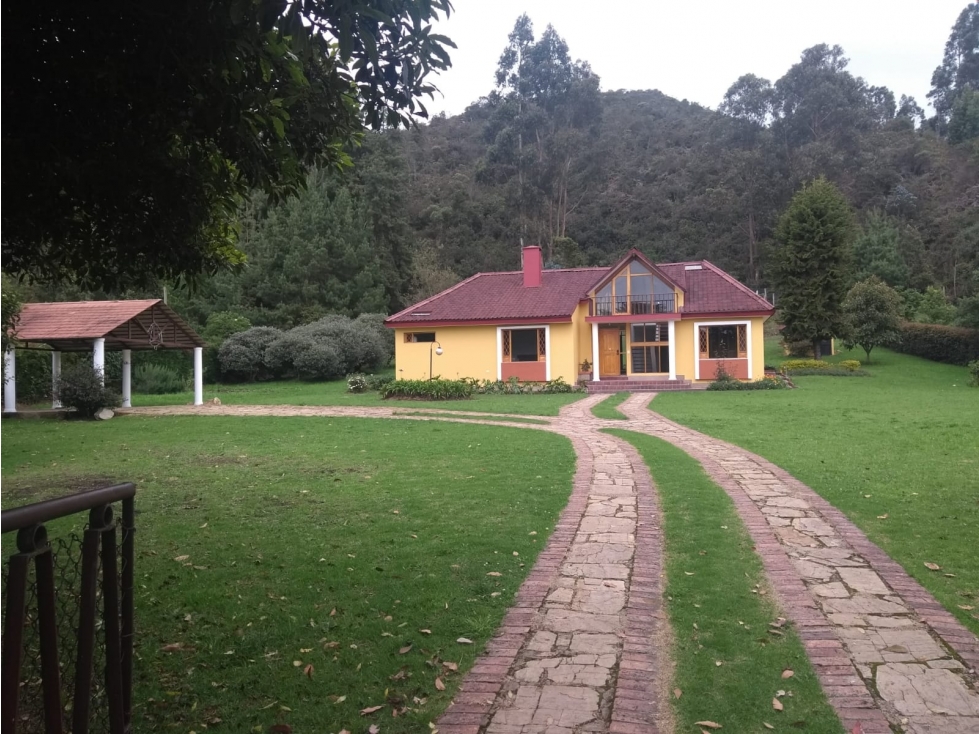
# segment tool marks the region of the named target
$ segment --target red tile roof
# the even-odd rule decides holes
[[[488,323],[512,320],[568,321],[581,300],[610,273],[611,268],[581,268],[571,269],[543,270],[542,286],[530,288],[524,287],[522,272],[481,273],[390,317],[386,323],[391,326],[453,322],[477,322]],[[656,268],[685,292],[682,314],[774,313],[773,307],[763,298],[706,260],[679,263],[657,264]]]
[[[47,339],[101,338],[114,329],[160,301],[156,299],[140,300],[65,302],[43,303],[28,303],[23,305],[16,334],[20,340],[43,342]]]
[[[170,331],[164,337],[164,346],[170,348],[184,348],[190,346],[205,346],[204,341],[171,309],[159,299],[136,300],[28,303],[22,306],[16,332],[17,341],[57,345],[76,345],[81,340],[110,337],[116,342],[129,341],[111,333],[131,321],[149,321],[158,317]],[[145,327],[135,326],[136,333],[141,335],[138,349],[144,346]]]
[[[657,268],[685,290],[684,305],[681,310],[681,314],[712,314],[758,312],[774,313],[774,309],[768,301],[707,260],[676,263],[658,264]]]
[[[607,269],[603,268],[582,268],[576,269],[543,270],[541,287],[523,287],[523,272],[479,273],[449,289],[392,316],[387,320],[387,324],[418,323],[453,321],[481,321],[488,322],[513,319],[539,319],[543,321],[568,320],[582,298]]]

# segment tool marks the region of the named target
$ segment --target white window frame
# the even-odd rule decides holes
[[[708,321],[694,322],[693,326],[694,330],[693,337],[694,358],[695,368],[695,379],[700,381],[700,350],[699,329],[703,326],[728,326],[733,325],[737,326],[746,325],[747,352],[748,380],[754,380],[752,348],[752,324],[751,320],[737,320],[735,321]]]
[[[502,332],[505,330],[544,329],[545,333],[545,381],[551,381],[551,350],[550,327],[548,324],[533,325],[522,325],[497,326],[497,380],[502,381],[502,361],[503,343]]]

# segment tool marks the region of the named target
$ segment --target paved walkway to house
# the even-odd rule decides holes
[[[589,409],[607,396],[593,395],[563,408],[559,417],[507,416],[545,421],[539,424],[503,421],[498,414],[423,409],[378,407],[189,406],[131,409],[123,412],[150,414],[385,417],[398,419],[464,421],[556,432],[571,439],[579,460],[571,499],[496,635],[465,678],[456,697],[437,724],[441,734],[570,734],[575,733],[648,734],[673,731],[665,692],[669,682],[669,631],[662,608],[663,570],[660,518],[655,489],[643,461],[630,445],[600,431],[610,427],[641,432],[664,439],[696,458],[710,475],[729,494],[751,534],[785,617],[795,625],[830,701],[849,731],[876,734],[903,731],[909,734],[979,734],[979,694],[976,687],[979,641],[834,507],[789,474],[752,453],[674,423],[646,409],[653,395],[635,394],[620,406],[629,421],[597,420]]]

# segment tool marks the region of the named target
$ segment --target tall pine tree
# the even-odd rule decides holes
[[[772,273],[779,299],[785,339],[789,341],[807,341],[812,343],[815,358],[820,358],[820,342],[844,334],[845,322],[842,304],[850,284],[851,241],[853,230],[853,216],[849,204],[837,188],[822,177],[807,185],[796,194],[779,221],[776,231],[776,246],[773,256]]]

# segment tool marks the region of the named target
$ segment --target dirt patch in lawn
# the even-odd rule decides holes
[[[30,503],[112,486],[127,480],[101,475],[82,475],[55,475],[41,479],[35,477],[28,480],[19,480],[7,477],[3,479],[3,502],[5,509]]]

